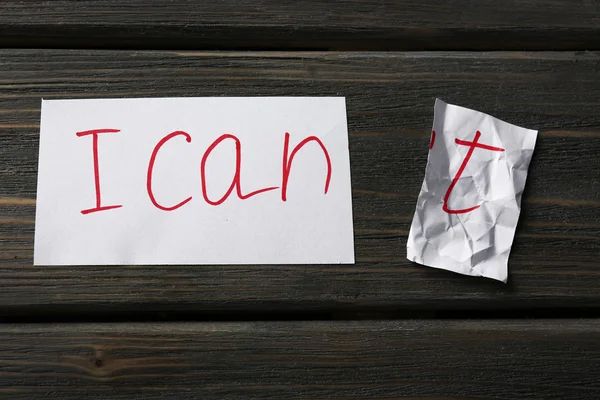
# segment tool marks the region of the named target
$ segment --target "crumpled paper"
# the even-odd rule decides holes
[[[537,131],[519,127],[477,111],[449,104],[437,99],[435,103],[435,111],[430,148],[424,181],[419,196],[407,243],[407,259],[426,266],[448,270],[466,275],[486,277],[506,282],[508,274],[508,260],[520,212],[521,199],[525,184],[529,165],[537,138]]]

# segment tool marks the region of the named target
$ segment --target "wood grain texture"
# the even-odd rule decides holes
[[[404,398],[417,399],[505,399],[528,398],[594,400],[600,397],[600,323],[596,320],[541,320],[527,321],[493,320],[475,321],[453,320],[449,321],[431,321],[293,322],[124,324],[0,325],[0,397],[8,399],[191,399],[342,399],[357,398],[380,399]]]
[[[108,311],[331,310],[367,308],[388,309],[474,309],[550,307],[591,307],[600,305],[600,121],[598,111],[600,58],[598,53],[276,53],[0,50],[0,275],[0,316],[61,310]],[[227,96],[339,95],[347,97],[357,265],[269,266],[198,266],[32,267],[40,99],[166,96]],[[425,168],[435,97],[489,113],[514,124],[541,130],[527,183],[520,223],[510,259],[508,284],[463,276],[410,263],[405,258],[406,239]]]
[[[172,49],[250,49],[435,50],[600,50],[600,3],[596,0],[419,0],[397,1],[347,0],[304,0],[289,2],[274,0],[193,1],[189,0],[153,1],[140,0],[62,1],[0,1],[0,47]]]

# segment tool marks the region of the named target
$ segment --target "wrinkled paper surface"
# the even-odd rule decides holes
[[[486,277],[506,282],[508,273],[508,259],[520,212],[521,197],[524,189],[529,165],[537,138],[537,131],[523,128],[507,123],[484,113],[446,103],[438,99],[435,104],[435,111],[430,148],[424,181],[419,196],[407,243],[407,258],[422,265],[444,269],[467,275]]]

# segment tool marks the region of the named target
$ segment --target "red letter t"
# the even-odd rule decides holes
[[[469,146],[469,149],[465,158],[447,190],[443,200],[443,209],[446,213],[453,214],[461,214],[470,212],[480,207],[480,205],[464,209],[454,210],[449,209],[448,205],[448,201],[451,193],[460,178],[473,154],[475,148],[479,148],[492,151],[497,151],[504,152],[503,148],[494,147],[478,143],[481,133],[477,131],[473,142],[465,141],[458,139],[454,139],[457,144]]]

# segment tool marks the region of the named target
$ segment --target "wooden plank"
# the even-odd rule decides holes
[[[358,398],[381,399],[403,398],[420,399],[505,399],[528,398],[594,400],[600,397],[600,323],[596,320],[489,320],[479,321],[449,320],[442,321],[284,322],[215,323],[0,325],[0,397],[14,399],[130,399],[228,399],[249,398],[272,399],[341,399]]]
[[[199,1],[181,0],[159,1],[131,0],[126,2],[117,0],[87,1],[14,1],[0,0],[0,47],[172,49],[246,49],[433,50],[600,50],[600,2],[585,0],[519,0],[497,1],[463,0],[419,0],[374,2],[370,0],[303,0],[291,2],[276,0],[257,0]]]
[[[10,315],[79,310],[85,313],[105,311],[298,311],[305,310],[467,309],[600,306],[600,235],[600,118],[598,114],[600,54],[596,53],[252,53],[0,50],[0,269],[0,315]],[[32,267],[32,260],[40,99],[163,96],[310,95],[347,95],[357,265],[269,266],[152,266]],[[435,96],[450,102],[484,111],[515,124],[541,130],[524,197],[521,219],[510,259],[508,284],[463,276],[410,263],[405,258],[406,241],[426,162]]]

